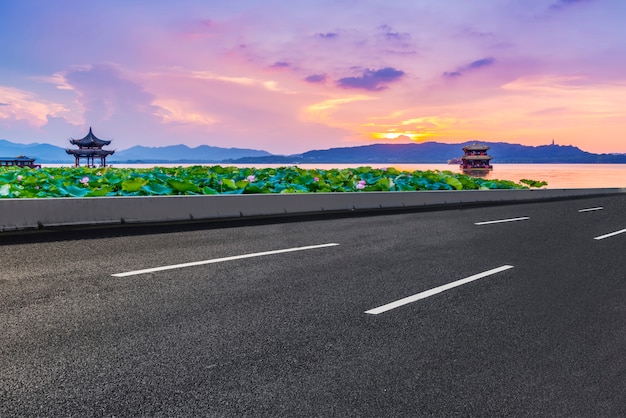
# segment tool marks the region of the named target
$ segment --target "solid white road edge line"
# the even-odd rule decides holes
[[[239,255],[214,259],[164,266],[139,270],[113,274],[110,276],[117,277],[124,277],[160,271],[182,268],[201,265],[216,263],[235,260],[270,255],[307,250],[336,246],[341,245],[337,243],[327,243],[329,244],[324,244],[290,248],[286,249],[274,250],[262,252]]]
[[[510,265],[505,265],[500,267],[483,272],[472,276],[437,287],[399,300],[373,309],[364,312],[366,313],[376,315],[396,308],[434,295],[468,283],[512,268],[514,267]]]
[[[585,212],[594,211],[603,210],[603,207],[596,207],[592,208],[582,209],[578,210],[578,212]]]
[[[531,219],[528,217],[517,217],[519,218],[514,218],[499,220],[488,221],[480,222],[475,223],[475,225],[483,225],[499,223],[511,222],[525,220]]]
[[[622,229],[622,230],[617,231],[607,234],[599,236],[594,238],[594,240],[600,240],[614,236],[619,234],[626,233],[626,229]]]

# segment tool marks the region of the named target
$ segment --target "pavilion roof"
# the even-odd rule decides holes
[[[474,144],[466,146],[461,149],[465,150],[482,151],[484,151],[490,149],[490,147],[486,145],[483,145],[478,143],[474,143]]]
[[[24,162],[33,161],[37,160],[34,158],[21,155],[20,156],[14,157],[0,157],[0,160],[5,161],[26,161]]]
[[[109,145],[111,142],[111,140],[103,140],[95,136],[92,131],[92,129],[90,126],[89,132],[86,136],[80,139],[70,139],[70,141],[73,145],[77,145],[80,147],[100,148],[105,145]]]

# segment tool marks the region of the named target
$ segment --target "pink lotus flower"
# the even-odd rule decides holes
[[[315,181],[313,182],[319,182],[319,178],[317,177],[316,176],[313,180]]]
[[[255,175],[249,175],[248,177],[247,175],[247,180],[251,183],[255,181],[256,179]]]
[[[84,184],[88,184],[89,182],[89,177],[86,176],[84,177],[80,180],[80,183]]]
[[[17,177],[17,181],[22,181],[23,178],[22,175],[18,175]]]

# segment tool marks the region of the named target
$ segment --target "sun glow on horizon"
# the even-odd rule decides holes
[[[428,133],[421,133],[409,131],[402,131],[398,132],[374,132],[370,134],[371,138],[375,140],[400,141],[406,142],[407,140],[411,142],[422,142],[427,139],[433,136],[432,134]]]

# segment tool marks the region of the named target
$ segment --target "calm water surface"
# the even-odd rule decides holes
[[[522,179],[528,179],[548,182],[547,188],[611,188],[615,187],[626,188],[626,164],[494,164],[494,170],[484,177],[490,179],[509,180],[518,182]],[[458,165],[437,164],[302,164],[297,166],[306,169],[313,169],[349,168],[368,165],[377,168],[393,166],[401,170],[413,171],[418,170],[448,170],[454,172],[460,172]],[[155,164],[133,164],[119,165],[113,164],[114,167],[129,168],[153,168]],[[262,165],[238,164],[238,167],[277,167],[286,166],[283,164],[268,164]],[[181,166],[181,164],[158,164],[159,166],[170,167]],[[65,164],[51,164],[48,166],[69,166]],[[192,164],[182,164],[187,166]]]

